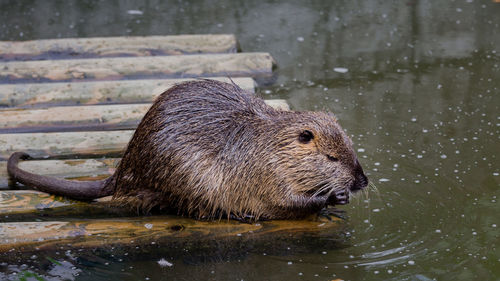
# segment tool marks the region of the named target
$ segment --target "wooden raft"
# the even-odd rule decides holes
[[[271,77],[275,63],[268,53],[237,53],[237,43],[234,35],[181,35],[174,36],[124,37],[42,40],[19,42],[0,42],[0,253],[13,248],[24,251],[72,243],[78,247],[93,247],[106,244],[172,237],[178,239],[201,233],[210,237],[230,236],[246,232],[258,235],[283,231],[323,232],[337,225],[337,219],[325,220],[315,218],[299,222],[276,221],[253,224],[243,224],[231,221],[205,222],[174,216],[156,216],[140,217],[108,202],[83,203],[30,190],[8,190],[24,187],[9,185],[5,162],[14,151],[26,151],[37,160],[19,163],[22,168],[35,173],[77,180],[89,180],[105,178],[112,174],[125,147],[142,117],[157,96],[176,83],[200,77],[230,82],[228,75],[239,86],[249,91],[255,92],[255,78]],[[288,105],[282,100],[267,100],[268,105],[288,110]],[[180,233],[178,226],[185,230]]]

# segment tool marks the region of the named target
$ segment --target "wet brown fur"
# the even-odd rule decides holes
[[[321,112],[293,112],[273,109],[253,94],[244,91],[235,85],[209,80],[199,80],[176,85],[158,97],[137,128],[114,175],[103,181],[99,194],[89,194],[91,198],[112,194],[114,200],[125,203],[143,212],[148,212],[153,209],[166,209],[175,210],[180,214],[203,218],[214,218],[231,215],[237,218],[250,218],[282,219],[302,217],[318,211],[328,204],[347,204],[350,192],[364,188],[368,182],[353,150],[351,141],[344,132],[333,115]],[[22,182],[24,176],[16,174],[17,164],[14,160],[8,171],[13,178]],[[306,132],[312,133],[313,138],[306,142],[300,136]],[[70,193],[62,193],[67,196],[72,197]]]

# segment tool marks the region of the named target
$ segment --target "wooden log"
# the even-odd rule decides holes
[[[268,77],[272,76],[274,61],[269,53],[238,53],[233,54],[194,55],[172,56],[140,57],[85,59],[59,60],[47,61],[5,62],[0,69],[0,83],[7,83],[45,82],[66,81],[113,80],[147,78],[178,78],[208,76],[222,76],[239,77],[243,76],[262,77]]]
[[[176,84],[193,79],[141,79],[139,80],[105,81],[91,82],[65,83],[56,82],[52,83],[10,84],[0,84],[0,107],[30,107],[68,105],[87,105],[117,103],[131,103],[152,102],[156,97],[167,89]],[[248,91],[255,92],[255,81],[251,78],[233,78],[234,83],[243,89]],[[225,77],[213,77],[211,79],[230,83],[230,79]]]
[[[85,203],[67,199],[63,197],[51,195],[46,193],[30,190],[12,190],[0,192],[0,216],[11,215],[18,213],[30,213],[58,207],[72,206],[74,207],[78,204],[85,204]]]
[[[189,35],[120,37],[78,38],[52,39],[44,40],[22,41],[0,41],[0,60],[23,60],[46,59],[78,58],[130,56],[182,55],[187,54],[212,53],[235,53],[237,50],[237,42],[235,36],[230,34],[209,35]]]
[[[18,108],[0,110],[0,134],[8,133],[51,132],[86,131],[101,130],[135,129],[152,104],[118,104],[116,105],[78,106],[52,107],[40,109],[16,109]],[[276,108],[287,109],[288,107],[287,103],[282,100],[268,100],[265,102]]]
[[[21,168],[30,172],[43,175],[57,177],[72,180],[91,180],[105,178],[113,174],[116,166],[121,158],[108,158],[106,159],[77,159],[55,160],[22,161],[18,164]],[[0,190],[8,188],[8,182],[7,165],[5,161],[0,161]]]
[[[79,131],[128,129],[132,129],[136,128],[138,124],[152,104],[118,104],[116,105],[78,106],[54,107],[39,109],[24,110],[15,108],[0,111],[0,134],[5,133],[47,132],[56,131]]]
[[[35,158],[64,157],[71,157],[77,155],[84,157],[90,156],[95,157],[106,155],[111,156],[118,156],[125,148],[132,136],[134,130],[124,130],[122,131],[82,132],[49,133],[15,134],[0,134],[0,160],[7,160],[10,155],[16,151],[25,151]]]
[[[285,233],[289,235],[296,233],[314,233],[316,237],[321,235],[327,236],[339,230],[341,220],[334,217],[320,217],[314,216],[305,220],[286,220],[263,221],[255,223],[243,223],[232,221],[202,221],[176,216],[151,216],[145,217],[90,219],[30,222],[8,222],[0,223],[0,254],[15,248],[19,252],[34,250],[47,250],[70,245],[75,248],[82,249],[111,246],[144,245],[159,242],[163,244],[175,244],[181,241],[196,241],[202,238],[207,240],[240,239],[254,239],[276,233]]]
[[[24,151],[36,158],[51,157],[69,157],[77,155],[94,156],[93,157],[106,155],[115,156],[119,155],[125,148],[133,133],[133,130],[121,130],[123,131],[67,132],[37,133],[27,134],[22,133],[0,134],[0,161],[5,160],[15,151]],[[50,113],[51,119],[47,122],[42,120],[50,115],[43,116],[43,111],[39,110],[34,110],[40,114],[37,116],[38,120],[26,121],[36,124],[52,124],[50,130],[57,130],[56,124],[49,122],[60,122],[56,120],[65,120],[66,124],[58,129],[70,130],[71,121],[75,129],[83,126],[86,130],[97,124],[90,124],[95,120],[95,116],[88,116],[90,113],[81,112],[75,115],[72,121],[70,112],[64,113],[60,112],[66,108],[76,112],[88,108],[95,108],[100,106],[90,106],[88,107],[74,107],[50,108],[45,111]],[[124,123],[131,122],[136,124],[142,117],[148,105],[139,105],[144,107],[142,113],[132,113],[122,114],[127,118],[122,120]],[[106,122],[114,122],[110,116],[114,116],[115,112],[109,112],[109,115],[99,117],[101,128],[106,128]],[[269,105],[287,109],[286,101],[275,101]],[[102,106],[102,112],[106,113],[106,108],[125,108],[129,105]],[[10,112],[10,110],[0,111],[0,116],[3,116],[3,112]],[[136,121],[130,121],[129,117],[133,115]],[[20,119],[18,122],[23,123],[25,120]],[[7,121],[8,114],[5,114]]]

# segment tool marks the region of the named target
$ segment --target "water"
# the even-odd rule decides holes
[[[60,253],[54,257],[67,262],[60,265],[44,260],[41,273],[45,277],[65,275],[70,279],[83,280],[228,280],[409,280],[500,280],[500,190],[499,186],[500,74],[500,3],[474,0],[454,1],[338,1],[287,2],[269,1],[198,1],[192,3],[183,1],[5,1],[0,1],[0,41],[66,37],[203,33],[235,33],[244,51],[269,51],[278,63],[276,84],[259,89],[264,98],[286,98],[294,110],[328,110],[334,112],[355,143],[362,165],[377,189],[367,196],[359,196],[348,206],[342,206],[348,217],[345,227],[335,237],[318,239],[308,236],[277,241],[229,242],[198,244],[182,245],[177,249],[157,245],[141,254],[137,251],[126,252]],[[21,259],[13,270],[23,269]],[[163,259],[171,266],[158,264]]]

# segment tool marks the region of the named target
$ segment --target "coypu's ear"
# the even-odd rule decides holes
[[[308,130],[305,130],[301,132],[298,137],[299,142],[305,144],[309,143],[313,138],[314,140],[314,136],[312,132]]]

